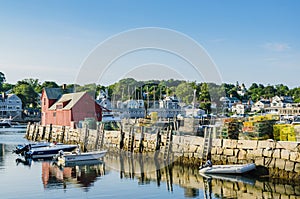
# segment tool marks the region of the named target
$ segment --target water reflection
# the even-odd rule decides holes
[[[179,164],[166,164],[162,161],[150,156],[143,156],[139,154],[129,154],[125,153],[115,154],[108,153],[104,159],[107,166],[113,169],[119,170],[120,174],[120,178],[137,179],[138,181],[138,185],[148,184],[152,182],[156,183],[158,187],[162,184],[166,184],[166,190],[172,192],[175,185],[184,188],[184,197],[189,198],[241,198],[245,197],[256,198],[272,198],[276,196],[279,198],[292,197],[296,198],[300,196],[300,184],[284,184],[252,177],[252,175],[241,176],[229,175],[200,175],[198,168],[186,167]]]
[[[45,161],[42,164],[42,181],[45,189],[49,189],[63,187],[61,188],[66,189],[68,184],[76,184],[88,191],[88,187],[92,186],[95,181],[100,177],[106,174],[105,171],[105,165],[102,161],[83,162],[79,164],[69,165],[62,167],[54,163]]]
[[[2,170],[4,165],[3,157],[4,157],[5,152],[5,148],[4,144],[1,144],[0,142],[0,170]]]

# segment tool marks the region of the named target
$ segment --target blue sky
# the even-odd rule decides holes
[[[129,0],[110,1],[98,0],[81,1],[77,0],[56,0],[46,1],[30,0],[26,1],[20,0],[0,0],[0,69],[6,76],[8,82],[13,83],[25,78],[38,78],[41,82],[51,80],[61,83],[74,83],[83,62],[96,46],[108,38],[121,32],[136,28],[149,27],[158,27],[170,29],[183,33],[198,42],[207,52],[217,66],[223,81],[227,83],[234,83],[238,81],[249,86],[254,82],[273,85],[282,83],[292,87],[298,87],[300,83],[299,77],[300,71],[300,26],[299,22],[300,14],[300,2],[295,0],[278,1],[274,0],[259,0],[239,1],[235,0],[221,1],[185,1],[167,0],[163,1]],[[167,80],[170,74],[166,73]]]

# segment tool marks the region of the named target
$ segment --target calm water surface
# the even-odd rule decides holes
[[[160,167],[154,170],[155,165],[149,165],[147,160],[111,155],[107,155],[103,161],[92,162],[88,165],[72,165],[62,168],[58,167],[50,161],[36,161],[28,162],[23,159],[12,152],[16,145],[28,142],[24,138],[25,131],[17,131],[0,129],[0,198],[109,198],[216,198],[240,198],[245,197],[258,198],[291,197],[298,197],[300,191],[299,186],[262,182],[252,178],[213,177],[208,179],[203,177],[194,169],[177,166]]]

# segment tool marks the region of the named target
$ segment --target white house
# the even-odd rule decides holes
[[[22,114],[22,102],[20,98],[17,95],[13,94],[7,94],[3,93],[0,97],[0,117],[5,118],[11,117],[12,118],[21,118]]]
[[[270,100],[264,99],[258,101],[252,105],[251,110],[252,112],[256,112],[264,110],[269,107],[270,107]]]
[[[246,110],[247,110],[247,106],[245,104],[237,103],[236,104],[232,106],[231,111],[236,114],[245,114]]]
[[[293,101],[292,97],[288,96],[284,96],[278,97],[280,96],[274,96],[271,101],[271,103],[270,107],[279,107],[283,108],[287,106],[287,104],[292,104],[293,102]]]
[[[225,108],[229,108],[229,109],[235,104],[241,101],[237,98],[235,97],[221,97],[220,100],[223,104],[224,109]]]

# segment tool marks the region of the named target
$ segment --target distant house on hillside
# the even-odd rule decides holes
[[[226,108],[231,109],[232,106],[237,103],[241,101],[237,98],[235,97],[221,97],[220,100],[220,102],[224,103],[223,104],[223,108]]]
[[[62,89],[58,88],[47,88],[42,91],[41,103],[42,101],[42,119],[41,121],[42,125],[47,125],[51,124],[54,125],[75,127],[78,122],[87,118],[95,118],[96,121],[101,121],[102,117],[102,110],[100,105],[95,102],[95,101],[87,92],[69,93],[64,94]]]
[[[293,101],[292,97],[288,96],[284,96],[278,97],[280,96],[274,96],[271,101],[271,107],[278,107],[285,108],[288,104],[292,104],[293,102]]]
[[[257,112],[262,111],[269,107],[270,107],[270,102],[271,104],[270,100],[264,99],[262,99],[258,101],[252,105],[251,110],[253,112]]]
[[[22,102],[21,100],[18,96],[14,94],[10,94],[2,93],[2,95],[0,95],[0,118],[13,118],[20,119],[22,116]]]

